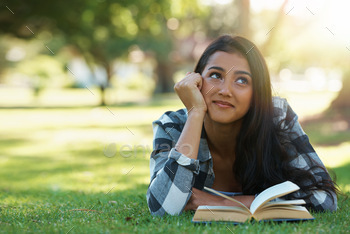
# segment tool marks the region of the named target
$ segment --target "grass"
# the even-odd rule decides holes
[[[186,233],[191,232],[219,233],[239,232],[246,233],[257,232],[276,233],[303,232],[334,233],[349,232],[350,202],[341,196],[339,200],[339,210],[335,213],[314,214],[316,220],[310,222],[282,223],[267,222],[263,223],[248,223],[236,226],[228,224],[196,225],[191,223],[193,214],[188,212],[178,216],[153,217],[149,214],[145,196],[149,180],[149,156],[152,146],[152,136],[151,121],[157,118],[166,110],[182,108],[177,101],[160,100],[150,105],[139,106],[127,105],[120,107],[111,107],[51,108],[0,108],[0,127],[0,233],[35,233],[39,232],[52,233],[72,233],[153,232],[157,233],[168,232]],[[350,145],[349,138],[342,135],[335,139],[324,134],[321,142],[317,139],[313,143],[323,160],[337,175],[338,183],[345,194],[350,195]],[[307,132],[312,140],[319,128],[311,127]],[[331,145],[322,143],[332,141]]]

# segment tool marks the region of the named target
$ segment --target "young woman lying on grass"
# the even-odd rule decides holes
[[[222,36],[209,45],[200,58],[194,72],[187,73],[186,77],[175,85],[176,92],[186,108],[175,112],[169,111],[153,122],[154,138],[154,146],[150,161],[151,178],[147,194],[147,200],[150,212],[154,215],[178,214],[185,210],[196,210],[199,205],[237,205],[229,200],[203,191],[204,185],[234,197],[249,207],[256,194],[271,186],[289,180],[298,185],[301,189],[285,199],[300,198],[305,199],[307,208],[317,211],[335,211],[337,207],[336,187],[320,159],[315,152],[299,123],[298,118],[284,98],[272,97],[269,73],[264,59],[255,45],[243,37]]]

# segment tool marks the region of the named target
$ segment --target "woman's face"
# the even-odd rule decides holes
[[[230,53],[219,51],[213,54],[209,59],[202,73],[203,81],[203,85],[201,91],[208,108],[208,115],[213,121],[226,124],[241,120],[249,110],[251,102],[253,90],[253,81],[251,75],[250,68],[246,59],[238,53]]]

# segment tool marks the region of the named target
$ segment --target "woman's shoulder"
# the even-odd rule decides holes
[[[284,120],[286,125],[289,125],[290,122],[294,122],[298,117],[296,113],[293,110],[286,99],[276,96],[272,98],[272,99],[274,111],[274,120],[275,122],[279,122],[282,120]]]
[[[172,124],[177,124],[181,125],[185,124],[185,123],[187,119],[187,112],[185,108],[174,111],[168,111],[161,115],[157,120],[153,121],[153,124],[163,125]]]
[[[273,98],[272,96],[272,101],[274,108],[278,108],[283,110],[287,109],[289,105],[286,99],[278,96],[274,96]]]

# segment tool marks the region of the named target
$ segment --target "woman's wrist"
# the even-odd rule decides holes
[[[194,107],[192,109],[188,110],[187,115],[188,113],[188,118],[199,118],[204,119],[205,113],[206,115],[206,110],[202,108]]]

